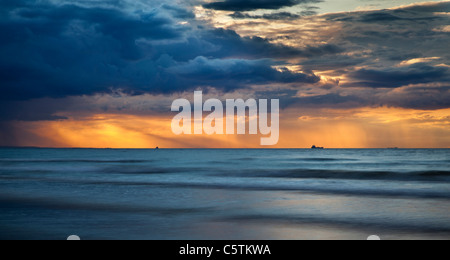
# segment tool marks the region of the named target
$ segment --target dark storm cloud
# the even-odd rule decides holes
[[[332,92],[318,95],[299,97],[292,97],[292,95],[282,98],[284,105],[288,104],[288,106],[301,109],[304,108],[324,108],[347,109],[365,107],[397,107],[410,109],[429,110],[445,109],[450,107],[450,85],[446,84],[419,84],[398,88],[388,88],[384,89],[372,88],[368,88],[356,91],[335,90],[334,88]]]
[[[231,59],[225,60],[209,60],[203,57],[199,57],[183,65],[171,68],[171,70],[182,77],[184,81],[194,86],[204,84],[209,82],[215,86],[220,85],[226,89],[233,89],[240,85],[274,83],[293,83],[297,82],[312,83],[316,83],[321,79],[313,74],[294,73],[286,69],[277,70],[272,68],[273,63],[269,60],[235,60]]]
[[[417,22],[430,21],[440,19],[445,19],[445,14],[443,17],[435,14],[440,13],[450,12],[450,2],[442,2],[440,3],[435,3],[424,5],[419,5],[407,6],[399,9],[383,10],[362,12],[344,13],[340,13],[327,15],[327,19],[334,21],[355,22],[377,23],[396,22],[404,21],[405,22]]]
[[[447,68],[439,67],[435,67],[420,64],[412,66],[406,70],[387,69],[385,70],[374,70],[362,69],[349,74],[354,79],[359,80],[359,82],[350,85],[357,87],[360,86],[375,88],[396,88],[412,84],[449,81],[450,83],[450,76]]]
[[[37,102],[19,101],[6,101],[0,102],[0,125],[1,121],[16,120],[28,121],[49,120],[63,120],[68,118],[54,115],[54,113],[60,109],[62,105],[68,105],[62,102],[56,102],[48,100],[41,100]]]
[[[242,12],[233,12],[235,13],[228,15],[232,18],[237,19],[255,19],[276,20],[281,20],[281,21],[285,20],[285,21],[298,19],[302,17],[309,16],[317,15],[317,12],[313,10],[304,10],[299,13],[283,12],[277,12],[266,14],[258,15],[254,15]]]
[[[359,16],[348,16],[343,14],[331,15],[330,14],[329,19],[334,21],[353,22],[376,23],[380,23],[380,24],[384,23],[397,22],[416,22],[429,21],[439,19],[439,17],[432,16],[432,14],[428,14],[431,16],[417,16],[421,13],[418,13],[407,11],[400,12],[396,11],[389,11],[385,10],[383,11],[378,11],[366,13]]]
[[[183,42],[160,46],[155,47],[161,52],[168,53],[177,60],[188,61],[200,56],[219,58],[245,58],[250,59],[273,58],[281,59],[292,58],[317,56],[340,53],[344,50],[338,46],[330,44],[326,44],[315,46],[309,46],[302,49],[269,43],[269,40],[259,37],[241,37],[234,30],[216,29],[196,31],[195,35],[191,35]],[[189,50],[188,52],[179,50]]]
[[[165,4],[163,4],[162,7],[163,8],[166,10],[170,11],[170,12],[175,18],[186,19],[193,19],[195,18],[195,14],[191,11],[183,7],[176,6]]]
[[[219,58],[242,57],[250,59],[273,58],[284,58],[294,56],[299,56],[303,55],[304,50],[299,50],[295,48],[279,45],[271,44],[268,40],[258,37],[241,37],[234,30],[216,29],[201,29],[192,34],[187,37],[186,41],[167,45],[155,46],[159,51],[164,53],[168,53],[177,60],[185,61],[194,59],[199,56]],[[184,49],[190,51],[179,51]]]
[[[296,103],[302,107],[316,107],[318,108],[323,107],[323,104],[327,104],[327,107],[344,109],[353,108],[370,105],[368,104],[368,100],[362,97],[351,95],[344,96],[336,93],[329,93],[329,94],[307,97],[303,97],[299,98],[300,102]]]
[[[62,98],[67,96],[84,95],[107,92],[114,88],[119,88],[126,92],[134,94],[149,93],[170,93],[187,90],[200,86],[210,86],[227,90],[246,87],[246,84],[262,84],[273,83],[278,80],[282,83],[294,80],[307,83],[314,82],[316,78],[312,73],[279,72],[271,67],[280,63],[268,59],[301,56],[319,55],[339,51],[337,47],[329,45],[309,47],[303,50],[272,44],[267,40],[259,37],[241,37],[235,31],[182,25],[178,22],[196,18],[192,12],[180,7],[163,4],[149,10],[129,13],[116,8],[109,8],[94,6],[39,4],[33,1],[23,1],[16,6],[11,2],[3,3],[9,10],[8,15],[0,19],[0,34],[5,36],[0,43],[0,81],[2,94],[0,100],[23,100],[46,97]],[[195,75],[188,75],[176,68],[194,66],[200,58],[212,64],[217,63],[219,59],[241,58],[240,64],[246,79],[237,83],[236,72],[225,70],[219,80],[201,75],[201,71],[195,70]],[[263,63],[244,60],[247,59],[258,60],[266,59]],[[222,64],[226,66],[229,61],[225,60]]]
[[[290,7],[295,6],[301,4],[314,3],[318,3],[323,1],[321,0],[224,0],[226,1],[216,2],[210,3],[203,5],[204,8],[217,10],[228,11],[240,11],[238,12],[247,11],[251,11],[263,9],[270,10],[277,10],[286,7]]]
[[[93,93],[126,82],[117,76],[121,70],[136,61],[145,57],[144,50],[137,45],[136,41],[140,39],[152,40],[171,39],[176,39],[182,36],[183,30],[173,24],[173,20],[155,13],[144,13],[132,16],[113,9],[93,8],[87,8],[71,5],[56,6],[46,5],[42,6],[37,5],[32,8],[12,9],[9,19],[1,19],[0,24],[0,33],[5,36],[5,41],[0,42],[0,77],[2,94],[0,99],[24,99],[44,97],[63,97],[69,95],[80,95]]]
[[[432,110],[438,109],[449,108],[450,106],[450,85],[440,85],[436,86],[432,85],[416,85],[418,86],[407,87],[398,91],[392,91],[385,94],[379,97],[380,101],[389,105],[399,107],[415,109]]]
[[[374,23],[383,22],[388,22],[404,20],[409,20],[412,18],[402,18],[398,16],[396,16],[392,14],[385,13],[379,12],[381,13],[373,13],[367,14],[362,16],[360,21],[365,22],[376,22]]]
[[[369,89],[362,91],[355,92],[351,94],[330,93],[321,95],[306,97],[295,98],[290,98],[283,104],[289,104],[290,107],[305,108],[325,108],[347,109],[365,107],[397,107],[410,109],[431,110],[445,109],[450,107],[450,85],[435,86],[431,85],[416,85],[418,86],[406,87],[399,89],[389,89],[382,91],[375,89]]]
[[[47,37],[58,37],[63,41],[65,36],[71,40],[77,40],[76,36],[89,36],[88,33],[94,31],[98,35],[109,37],[121,44],[123,54],[133,53],[138,52],[134,42],[138,39],[142,38],[147,39],[173,39],[181,36],[181,30],[173,25],[173,21],[166,17],[160,15],[156,12],[143,13],[132,16],[117,10],[100,8],[85,8],[72,5],[67,5],[53,8],[47,6],[41,7],[38,6],[31,9],[20,9],[14,14],[21,18],[14,20],[2,25],[2,27],[7,27],[16,33],[30,33],[29,38],[35,36],[40,38]],[[17,39],[17,43],[22,43],[25,39]]]
[[[253,15],[245,13],[240,12],[236,12],[234,13],[229,16],[235,19],[256,19],[277,20],[288,20],[297,19],[301,17],[301,15],[288,12],[280,12],[268,14],[258,15]]]

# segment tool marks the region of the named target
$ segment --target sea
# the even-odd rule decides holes
[[[374,234],[383,240],[450,239],[450,149],[327,149],[321,150],[299,149],[161,149],[157,150],[109,149],[62,149],[0,148],[0,239],[63,240],[74,234],[83,240],[280,240],[365,240]]]

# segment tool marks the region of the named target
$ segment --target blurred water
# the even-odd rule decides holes
[[[64,239],[73,233],[84,239],[364,239],[375,233],[385,239],[450,239],[450,150],[213,150],[128,150],[76,149],[0,149],[0,239]]]

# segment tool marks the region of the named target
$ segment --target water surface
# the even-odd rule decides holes
[[[42,149],[0,149],[0,239],[64,239],[73,233],[84,239],[364,239],[375,233],[385,239],[450,239],[450,150],[382,150],[188,150]]]

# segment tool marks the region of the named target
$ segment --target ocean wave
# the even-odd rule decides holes
[[[98,211],[121,213],[144,213],[162,215],[170,215],[179,214],[198,213],[211,211],[214,209],[210,207],[184,208],[182,207],[173,208],[167,207],[159,207],[143,205],[135,205],[116,203],[86,202],[66,200],[44,197],[34,197],[16,196],[8,194],[0,194],[0,208],[6,209],[10,207],[17,208],[23,207],[26,208],[40,208],[44,209],[67,210]]]
[[[154,162],[154,160],[107,160],[85,159],[0,159],[0,163],[131,163],[129,164],[138,163],[145,163]]]
[[[421,223],[410,221],[406,221],[403,219],[391,219],[387,220],[378,218],[354,218],[350,217],[346,218],[341,216],[309,215],[304,214],[294,215],[259,214],[257,215],[237,215],[218,218],[217,221],[228,222],[243,222],[255,224],[256,223],[286,225],[315,225],[364,230],[374,230],[378,232],[406,231],[411,232],[445,233],[450,236],[450,226],[447,222],[443,225],[439,223]]]
[[[252,161],[257,160],[257,158],[251,157],[243,157],[245,158],[240,158],[232,159],[235,161]]]
[[[287,161],[291,161],[308,162],[334,162],[338,161],[341,162],[345,162],[358,161],[358,159],[344,158],[292,158]]]
[[[110,174],[114,173],[119,174],[137,174],[141,175],[150,174],[161,174],[182,173],[196,173],[205,172],[210,170],[206,168],[192,167],[158,167],[142,165],[143,166],[135,166],[131,167],[124,165],[117,165],[119,166],[104,167],[97,169],[97,172],[102,173],[106,173]]]
[[[323,169],[273,169],[269,170],[265,169],[259,169],[257,170],[252,170],[215,173],[211,175],[219,176],[242,177],[255,177],[276,178],[325,179],[337,179],[360,180],[394,180],[417,181],[435,181],[450,180],[450,171],[367,171]]]
[[[421,176],[443,176],[450,177],[450,171],[428,171],[424,172],[417,172],[415,173]]]
[[[135,181],[131,180],[127,181],[119,180],[96,180],[66,179],[35,177],[31,176],[27,177],[16,177],[15,176],[2,178],[6,181],[30,181],[34,182],[39,181],[41,184],[46,182],[52,184],[72,184],[102,186],[104,185],[111,186],[125,186],[165,188],[166,189],[195,189],[218,190],[258,191],[270,191],[295,192],[301,195],[307,194],[316,195],[322,195],[366,197],[401,198],[428,199],[441,199],[450,200],[450,189],[437,188],[432,190],[419,188],[397,189],[392,188],[388,189],[383,189],[367,188],[367,184],[363,187],[349,185],[345,186],[340,186],[335,184],[329,185],[331,183],[323,183],[319,185],[312,185],[300,182],[298,183],[285,182],[275,183],[257,183],[253,182],[232,184],[224,182],[206,182],[160,181]]]

